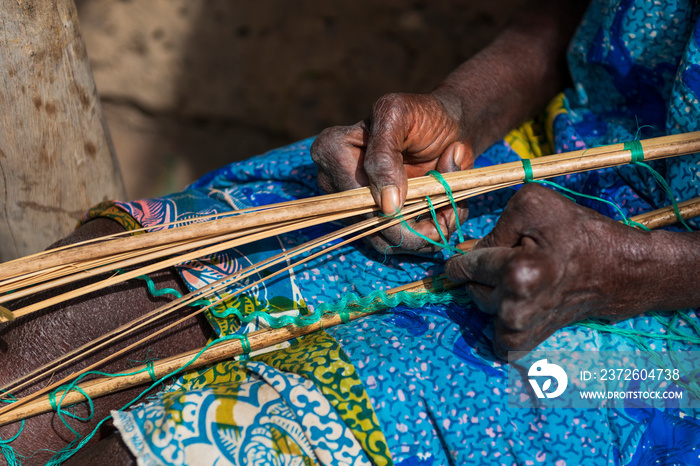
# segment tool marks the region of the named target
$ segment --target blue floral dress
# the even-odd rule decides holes
[[[614,409],[510,409],[506,399],[508,366],[493,356],[491,320],[471,305],[428,305],[416,310],[401,306],[277,346],[271,351],[256,353],[184,375],[176,384],[129,412],[114,412],[115,424],[141,464],[374,464],[421,465],[472,464],[550,464],[558,466],[588,464],[691,464],[699,462],[700,426],[696,410],[672,406],[662,410],[632,404]],[[612,143],[700,129],[700,27],[697,4],[691,1],[593,0],[573,40],[568,55],[574,86],[555,98],[544,114],[511,133],[477,159],[477,167]],[[211,172],[181,192],[161,198],[102,206],[90,214],[125,218],[125,224],[151,226],[191,217],[319,195],[315,167],[309,156],[310,139]],[[259,310],[299,314],[323,303],[334,303],[351,290],[363,295],[442,273],[446,252],[427,257],[380,254],[357,242],[335,249],[243,294],[233,305],[248,312]],[[670,204],[668,195],[643,167],[629,166],[561,177],[555,181],[573,190],[614,201],[628,217]],[[175,267],[192,291],[259,260],[334,230],[339,226],[330,224],[297,231]],[[633,351],[640,343],[623,336],[573,324],[552,335],[537,350]],[[699,196],[700,154],[662,160],[652,165],[667,179],[677,201]],[[460,227],[466,237],[480,238],[489,232],[515,190],[508,188],[472,199],[469,219]],[[618,328],[654,333],[664,331],[669,318],[641,316],[618,324]],[[256,325],[240,328],[234,320],[207,316],[218,336],[249,331]],[[580,202],[618,220],[620,214],[608,205],[591,199]],[[667,342],[643,337],[644,344],[657,351],[669,350]],[[696,311],[687,310],[684,319],[697,323]],[[672,350],[694,348],[680,341]]]

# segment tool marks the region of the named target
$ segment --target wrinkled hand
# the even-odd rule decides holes
[[[615,319],[627,317],[641,311],[639,297],[629,283],[641,282],[635,278],[644,267],[641,262],[649,234],[618,223],[587,208],[579,206],[551,190],[532,183],[522,187],[510,201],[492,232],[478,242],[475,248],[464,256],[450,258],[446,265],[446,271],[451,280],[466,283],[467,290],[481,310],[494,315],[494,350],[505,359],[508,351],[529,351],[561,327],[588,317]]]
[[[385,214],[391,215],[403,207],[406,198],[408,178],[425,175],[428,170],[436,170],[442,173],[471,168],[474,158],[470,148],[462,142],[462,132],[457,109],[443,97],[439,98],[431,94],[389,94],[376,101],[369,119],[352,126],[328,128],[321,133],[311,147],[311,156],[318,166],[318,181],[321,189],[328,193],[368,186],[377,204]],[[381,252],[400,252],[388,246],[401,245],[402,250],[421,252],[431,250],[423,240],[397,225],[369,238],[374,247]],[[447,237],[455,230],[457,223],[453,209],[449,206],[436,211],[440,228]],[[415,222],[407,219],[414,229],[424,235],[439,240],[439,235],[432,219]],[[466,219],[467,205],[461,202],[458,209],[460,220]]]

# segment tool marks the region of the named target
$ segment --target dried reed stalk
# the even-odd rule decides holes
[[[343,323],[338,314],[323,316],[319,322],[303,327],[289,326],[277,329],[267,329],[254,332],[248,335],[251,351],[258,351],[295,338],[312,333],[322,328],[328,328]],[[90,398],[96,398],[147,383],[152,379],[144,364],[119,374],[121,377],[102,377],[85,382],[79,385]],[[48,412],[52,410],[48,397],[39,398],[33,394],[0,410],[0,426]],[[210,347],[188,366],[189,369],[195,369],[243,354],[243,348],[240,340],[230,340]],[[197,349],[155,362],[152,371],[157,378],[163,377],[179,369],[192,360],[202,349]],[[677,219],[670,206],[631,218],[631,220],[651,228],[657,228],[676,223]],[[415,292],[434,291],[434,284],[439,283],[440,290],[460,286],[448,281],[444,275],[433,278],[428,278],[389,290],[386,294],[393,294],[402,291],[411,291]],[[681,214],[684,219],[691,218],[700,214],[700,197],[679,204]],[[70,392],[63,397],[63,406],[69,406],[86,400],[84,396],[78,392]],[[475,241],[471,240],[460,245],[462,250],[469,250],[475,245]],[[352,315],[348,319],[353,320],[377,312],[373,311]],[[55,400],[60,400],[63,394],[58,393]],[[123,374],[142,371],[137,374],[125,375]],[[66,382],[62,381],[55,386]]]
[[[0,414],[17,409],[22,405],[57,387],[74,379],[84,373],[94,369],[159,335],[193,317],[219,304],[224,299],[219,299],[162,328],[134,343],[118,351],[87,367],[73,373],[43,388],[36,392],[0,409]],[[380,224],[367,231],[361,232],[350,238],[332,245],[297,262],[265,276],[265,277],[252,283],[229,294],[226,299],[233,297],[277,275],[326,253],[333,249],[357,240],[368,235],[400,222],[399,218],[372,218],[360,223],[347,227],[344,231],[362,230],[367,225]],[[233,278],[227,277],[217,282],[222,284],[209,290],[210,294],[229,286]],[[147,322],[139,324],[128,331],[140,328],[165,314],[161,312],[158,317],[154,317]],[[26,385],[29,382],[25,381],[19,385],[7,390],[5,396]],[[462,196],[473,195],[481,190],[473,190],[454,197],[457,201]],[[187,304],[180,302],[177,306],[164,306],[169,308],[168,313]],[[202,297],[202,292],[199,290],[187,296],[194,295],[198,297],[189,299],[193,300]],[[418,209],[412,205],[408,210],[419,213],[428,208]],[[435,202],[436,207],[449,203],[448,199]],[[8,383],[6,387],[13,386],[24,378]],[[60,367],[75,360],[78,356],[62,363]],[[335,233],[323,239],[333,239],[339,235]],[[298,249],[305,250],[310,247],[302,244]],[[94,348],[105,346],[106,342],[102,342]],[[41,370],[47,366],[53,367],[54,361],[48,365],[42,366]],[[68,354],[72,356],[79,350],[75,350]],[[123,337],[125,332],[120,332],[118,337]],[[318,239],[309,243],[319,243]],[[80,348],[92,345],[92,342]],[[86,354],[83,350],[80,355]],[[36,380],[39,376],[30,380]],[[109,342],[114,341],[110,338]]]
[[[121,253],[127,251],[199,238],[212,237],[258,226],[317,217],[321,223],[324,215],[331,213],[349,217],[375,210],[375,203],[368,188],[359,188],[351,191],[263,207],[240,214],[202,223],[140,235],[115,239],[62,250],[56,252],[19,259],[0,265],[0,280],[39,270]],[[629,150],[625,150],[623,144],[614,145],[544,157],[532,160],[532,169],[535,180],[629,163],[631,159]],[[525,176],[521,163],[514,162],[497,166],[446,174],[444,176],[454,192],[480,187],[521,182]],[[652,160],[700,151],[700,132],[649,139],[641,142],[646,160]],[[445,188],[431,177],[421,177],[409,180],[408,199],[412,200],[442,193]]]

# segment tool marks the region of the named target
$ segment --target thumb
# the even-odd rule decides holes
[[[363,167],[369,179],[370,189],[376,203],[385,215],[392,215],[402,208],[407,194],[407,174],[403,164],[403,152],[409,129],[408,118],[409,109],[404,105],[401,96],[391,94],[381,98],[375,103],[372,114],[369,139],[364,159]]]

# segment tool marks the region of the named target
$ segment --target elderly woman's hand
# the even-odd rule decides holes
[[[478,155],[512,129],[541,110],[552,97],[563,88],[568,81],[565,53],[569,40],[589,0],[563,2],[556,0],[532,0],[526,3],[512,21],[493,43],[457,68],[431,94],[388,94],[377,101],[368,119],[353,126],[331,128],[322,132],[311,148],[312,157],[318,165],[320,187],[327,192],[336,192],[368,185],[377,204],[385,214],[392,214],[403,206],[406,196],[408,177],[423,176],[429,170],[447,172],[470,168]],[[403,250],[424,251],[427,243],[404,228],[395,227],[374,236],[371,241],[380,252],[397,252],[387,248],[399,244]],[[456,227],[453,209],[449,207],[438,211],[438,224],[443,233],[450,234]],[[423,220],[412,225],[420,233],[435,239],[440,238],[433,220]],[[463,203],[459,210],[460,221],[468,211]]]
[[[461,114],[458,101],[444,94],[389,94],[375,102],[370,118],[353,126],[335,127],[324,130],[312,145],[311,156],[318,166],[318,179],[320,187],[326,192],[336,192],[367,186],[384,214],[391,215],[402,208],[406,198],[408,178],[421,176],[432,169],[442,173],[471,168],[474,160],[473,152],[463,140],[460,120]],[[398,225],[368,238],[379,252],[397,252],[389,247],[401,244],[401,250],[419,251],[430,250],[425,241]],[[448,238],[459,223],[456,219],[452,207],[448,206],[437,210],[438,226]],[[407,220],[415,230],[438,241],[440,236],[431,218],[421,221]],[[465,219],[467,211],[465,203],[459,203],[458,210],[461,222]]]
[[[453,281],[464,282],[468,291],[481,310],[494,315],[494,350],[504,359],[509,351],[530,351],[559,328],[590,317],[617,321],[646,311],[679,309],[700,304],[700,287],[694,277],[700,258],[700,233],[647,232],[621,224],[587,208],[578,205],[549,189],[533,183],[522,187],[510,201],[492,232],[478,242],[474,249],[465,255],[451,258],[446,265],[447,276]]]

